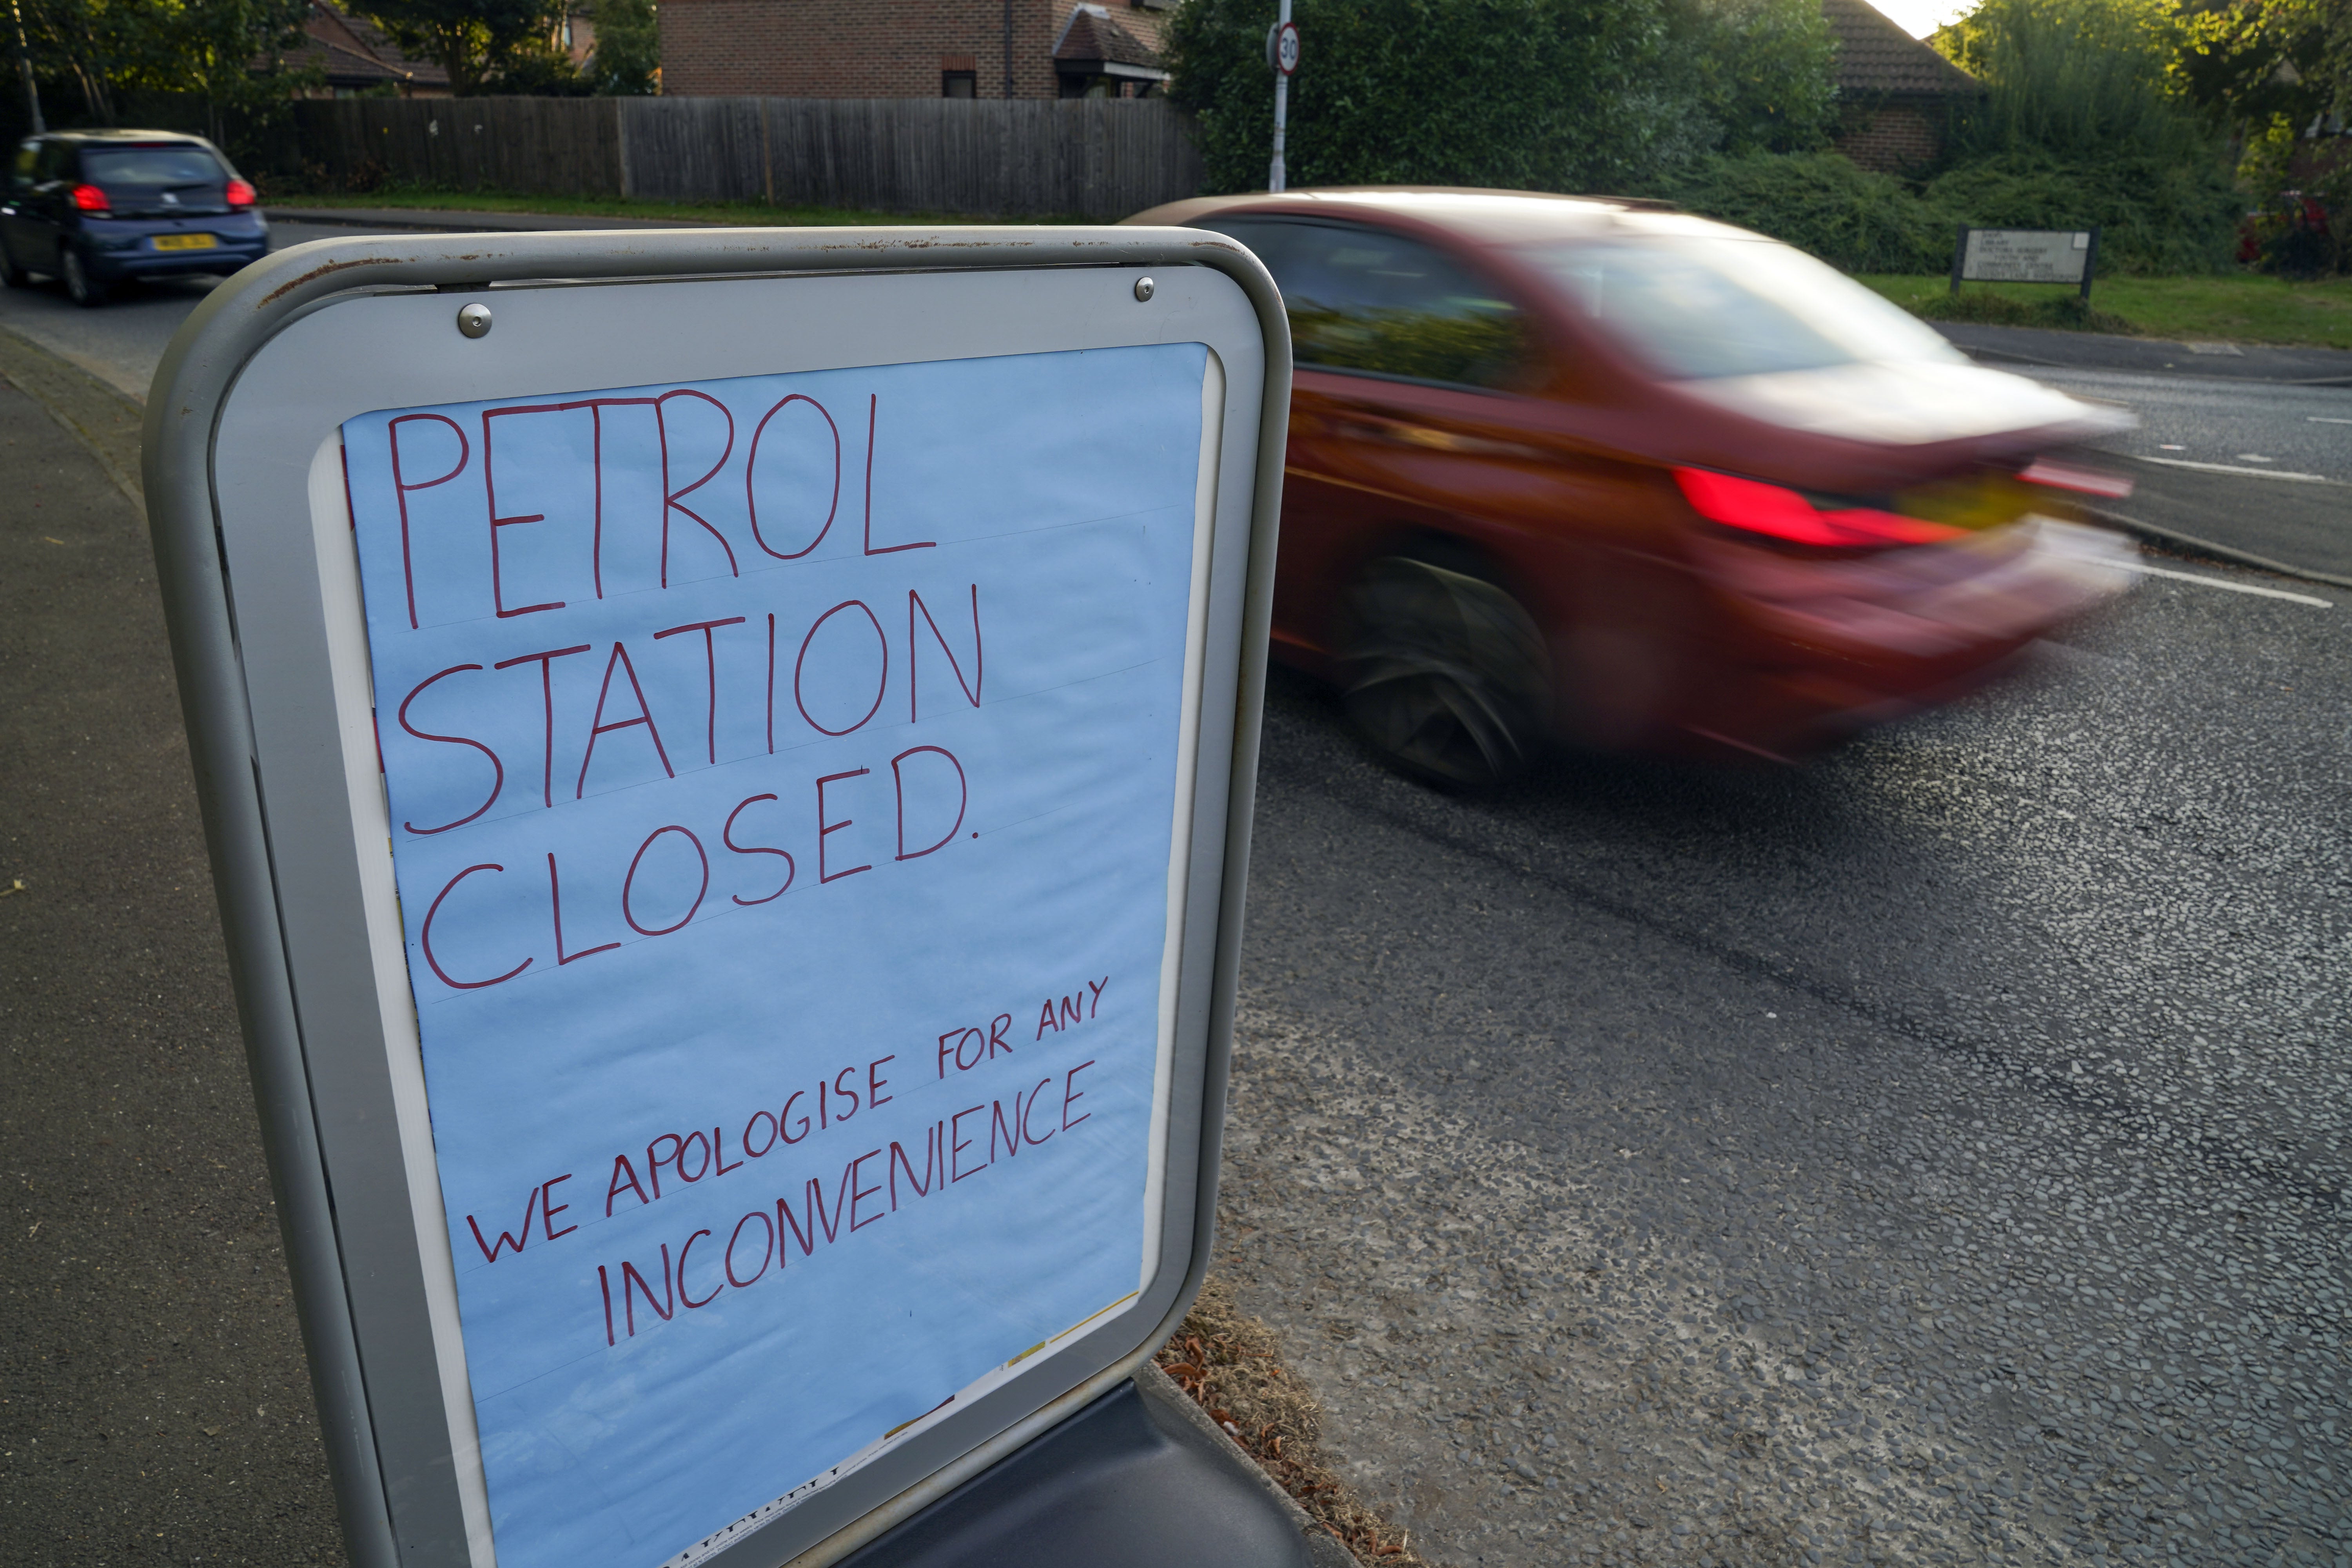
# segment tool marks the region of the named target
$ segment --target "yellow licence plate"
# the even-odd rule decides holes
[[[198,250],[216,247],[216,237],[210,233],[160,234],[154,237],[154,247],[158,250]]]

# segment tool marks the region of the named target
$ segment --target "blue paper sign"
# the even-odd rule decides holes
[[[1149,1154],[1155,1119],[1196,554],[1205,350],[1187,343],[791,374],[378,412],[342,427],[398,892],[488,1499],[500,1568],[651,1568],[851,1468],[1061,1336],[1133,1299],[1147,1277]]]

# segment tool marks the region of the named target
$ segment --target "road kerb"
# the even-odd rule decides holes
[[[2287,564],[2263,556],[2146,522],[2110,510],[2095,509],[2093,514],[2103,521],[2135,537],[2173,552],[2203,557],[2228,564],[2262,570],[2292,578],[2352,590],[2352,577]]]
[[[79,366],[8,328],[0,327],[0,375],[43,405],[58,423],[89,447],[113,482],[144,511],[141,470],[142,433],[144,413],[140,404]]]

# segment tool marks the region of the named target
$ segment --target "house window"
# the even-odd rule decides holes
[[[942,71],[942,97],[950,99],[971,100],[977,98],[977,78],[975,70]]]

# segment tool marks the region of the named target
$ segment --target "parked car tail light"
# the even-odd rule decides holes
[[[110,210],[110,205],[104,192],[95,184],[82,184],[75,186],[71,192],[71,200],[77,209],[83,212],[102,214]]]
[[[1686,500],[1703,518],[1727,527],[1792,543],[1829,549],[1880,549],[1956,538],[1964,531],[1944,524],[1872,509],[1821,510],[1795,489],[1703,469],[1675,468],[1673,475]]]
[[[2135,482],[2129,478],[2043,459],[2037,459],[2018,475],[2024,483],[2119,500],[2132,495]]]
[[[229,180],[225,190],[225,198],[227,205],[234,208],[245,208],[254,206],[257,198],[256,188],[249,183],[240,178]]]

